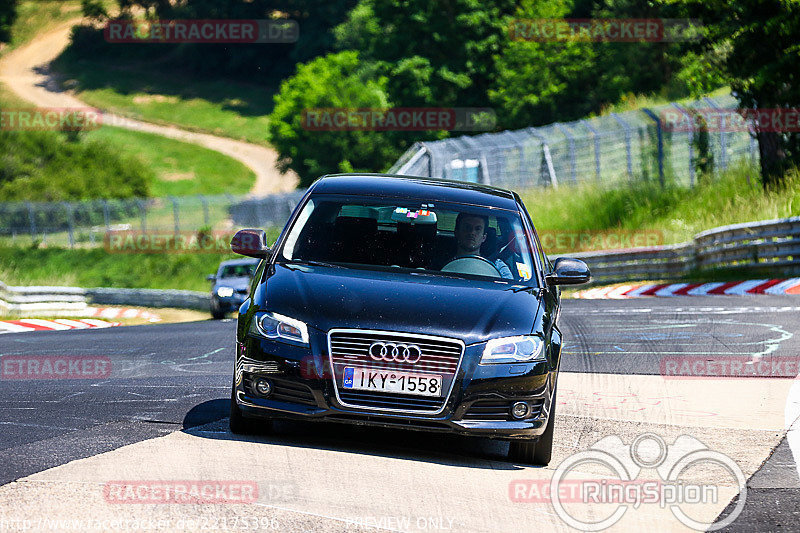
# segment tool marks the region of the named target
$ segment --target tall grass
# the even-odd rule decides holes
[[[691,189],[675,185],[662,186],[652,182],[643,182],[630,186],[606,189],[593,185],[530,190],[521,193],[524,202],[538,230],[600,231],[615,230],[656,230],[662,232],[666,244],[690,240],[696,233],[723,225],[800,215],[800,172],[796,170],[787,174],[783,188],[765,192],[760,182],[757,170],[747,165],[742,165],[715,176],[704,178],[699,185]]]

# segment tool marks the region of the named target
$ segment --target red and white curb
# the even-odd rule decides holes
[[[800,294],[800,277],[789,279],[766,279],[726,282],[696,283],[648,284],[637,284],[617,285],[587,289],[573,294],[573,298],[586,299],[624,299],[644,297],[666,297],[689,296],[766,294],[777,295]]]
[[[79,329],[107,328],[121,325],[118,323],[88,318],[84,319],[55,319],[49,320],[32,318],[30,319],[20,319],[16,320],[0,321],[0,334],[5,333],[15,333],[35,331],[47,331]]]
[[[139,309],[123,308],[110,307],[106,308],[99,308],[89,307],[80,312],[90,317],[94,317],[110,319],[127,318],[142,318],[152,322],[160,321],[162,319],[157,315],[148,311]]]

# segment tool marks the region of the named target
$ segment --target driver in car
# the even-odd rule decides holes
[[[481,256],[481,246],[486,241],[487,237],[488,218],[483,216],[464,213],[460,213],[457,217],[454,231],[457,245],[456,255],[450,260],[464,256]],[[510,279],[514,279],[510,269],[506,263],[500,259],[496,259],[493,263],[500,273],[503,278]]]

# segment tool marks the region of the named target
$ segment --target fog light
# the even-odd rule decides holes
[[[272,384],[268,379],[260,378],[255,381],[255,389],[258,394],[262,396],[267,396],[271,394],[272,390]]]
[[[523,402],[516,402],[512,405],[511,412],[512,417],[518,419],[522,419],[529,415],[530,409],[527,403]]]

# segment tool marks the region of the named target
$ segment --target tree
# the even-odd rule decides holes
[[[743,108],[750,109],[770,110],[771,115],[800,107],[800,80],[797,73],[800,68],[800,2],[786,0],[682,0],[695,16],[701,17],[709,30],[703,46],[712,47],[726,44],[731,48],[723,66],[731,87]],[[762,183],[766,189],[780,184],[787,169],[800,163],[800,133],[780,125],[762,124],[755,129],[759,148]]]
[[[12,26],[17,16],[17,0],[0,0],[0,42],[10,42],[11,38],[11,32]]]
[[[393,81],[388,88],[390,97],[401,105],[485,107],[488,101],[487,94],[494,76],[494,56],[500,52],[508,38],[507,20],[516,10],[517,0],[361,0],[344,23],[335,29],[338,45],[344,49],[358,50],[364,59],[374,61]],[[412,92],[402,83],[394,83],[394,76],[402,73],[404,81],[414,76],[413,71],[417,71],[419,77],[413,82],[417,92]]]
[[[290,168],[299,173],[301,186],[307,186],[321,174],[336,172],[382,170],[388,162],[397,158],[403,149],[394,134],[374,131],[327,131],[309,128],[309,122],[304,122],[309,112],[321,112],[326,109],[385,109],[391,106],[386,93],[387,78],[375,76],[374,66],[362,62],[356,51],[346,51],[317,58],[306,64],[299,65],[295,74],[282,82],[279,93],[275,97],[275,107],[270,117],[269,129],[272,143],[280,154],[279,167],[283,170]]]

